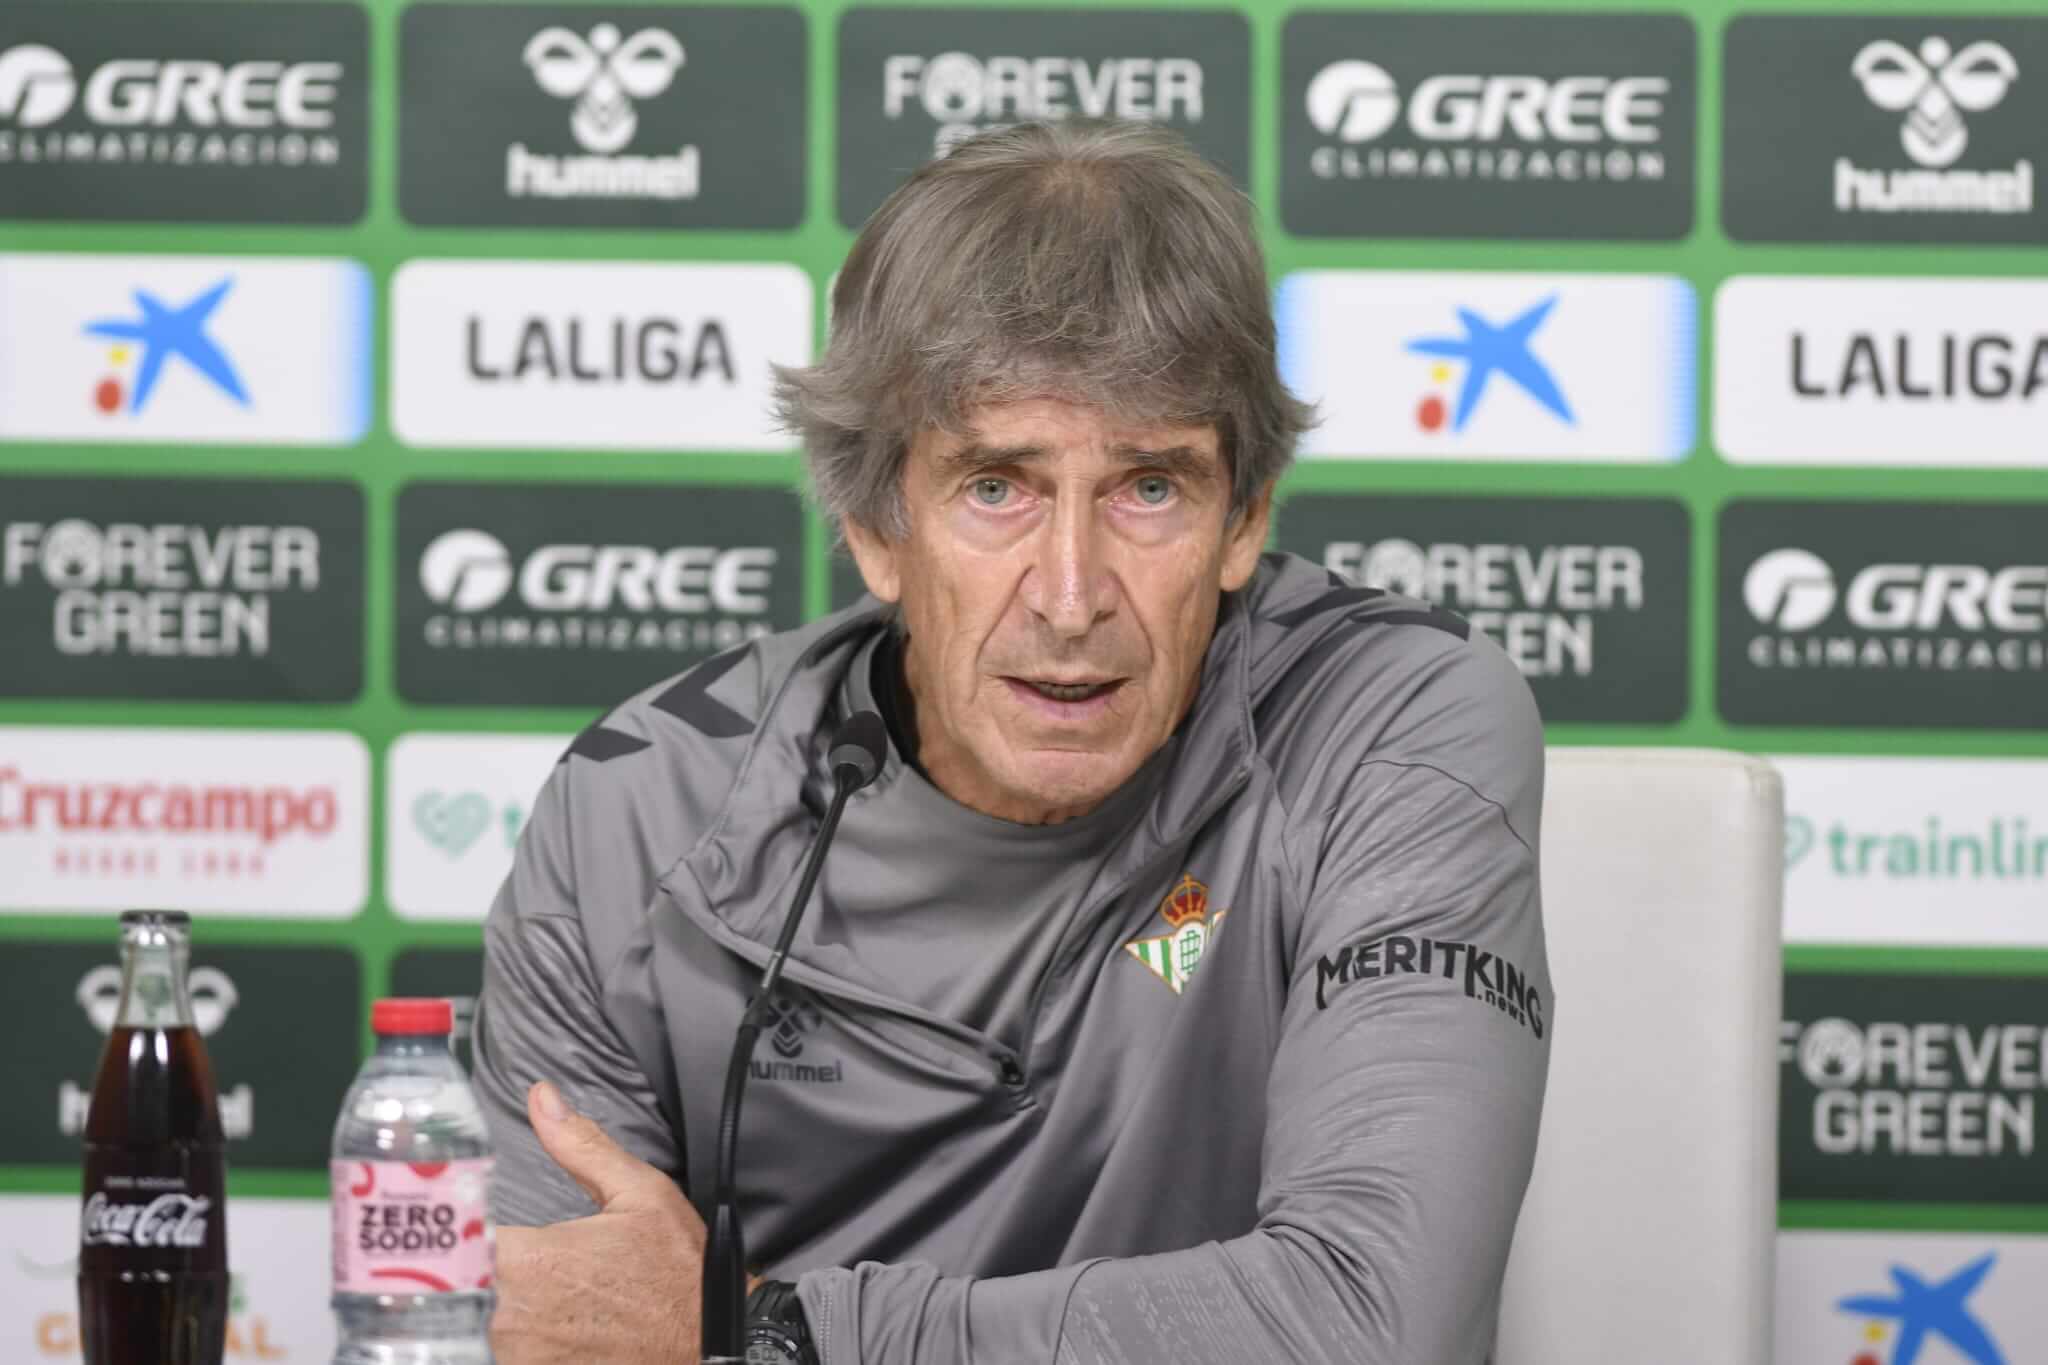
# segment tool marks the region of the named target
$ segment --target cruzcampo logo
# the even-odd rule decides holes
[[[1166,934],[1129,941],[1123,947],[1177,994],[1181,994],[1219,931],[1228,909],[1209,910],[1209,889],[1185,873],[1160,904],[1159,912],[1170,928]]]

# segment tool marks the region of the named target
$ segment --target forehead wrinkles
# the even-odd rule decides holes
[[[935,479],[946,483],[988,472],[1017,467],[1045,466],[1060,463],[1063,442],[1028,437],[1012,440],[977,438],[933,452],[931,463]],[[1083,442],[1090,447],[1104,443],[1104,457],[1113,469],[1139,469],[1157,471],[1191,484],[1207,485],[1221,476],[1217,455],[1186,441],[1169,438],[1142,442],[1113,438],[1105,443]]]

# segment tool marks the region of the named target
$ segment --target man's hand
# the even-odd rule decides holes
[[[600,1206],[594,1216],[541,1228],[500,1228],[496,1239],[496,1308],[489,1336],[497,1365],[697,1365],[701,1345],[700,1302],[705,1229],[696,1211],[669,1177],[618,1147],[593,1120],[570,1112],[554,1086],[543,1080],[528,1092],[529,1119],[542,1147]]]

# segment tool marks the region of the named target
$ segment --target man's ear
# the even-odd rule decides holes
[[[1273,487],[1270,483],[1226,528],[1220,587],[1225,591],[1235,591],[1243,587],[1253,575],[1267,538],[1271,516]]]
[[[885,536],[861,525],[852,519],[841,521],[844,537],[869,592],[883,602],[893,604],[899,602],[901,591],[900,568],[895,544]]]

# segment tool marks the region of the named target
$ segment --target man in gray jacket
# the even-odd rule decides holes
[[[1489,1355],[1504,1264],[1535,1146],[1553,1012],[1538,902],[1541,726],[1515,668],[1459,618],[1263,551],[1274,484],[1310,414],[1278,382],[1267,283],[1244,198],[1172,135],[1139,126],[1065,124],[987,133],[919,171],[867,223],[838,280],[830,345],[820,365],[781,375],[782,406],[873,596],[838,615],[723,655],[624,703],[575,740],[545,788],[489,921],[476,1076],[498,1143],[499,1362],[693,1362],[714,1141],[726,1054],[830,792],[825,739],[854,710],[882,711],[892,743],[879,777],[850,803],[755,1057],[740,1137],[739,1206],[761,1284],[749,1309],[822,1365],[1239,1365],[1268,1362],[1476,1365]]]

